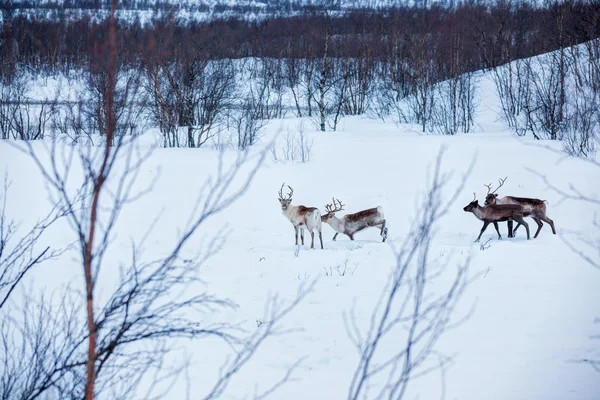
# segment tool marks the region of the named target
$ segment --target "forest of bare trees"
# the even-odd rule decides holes
[[[161,132],[163,147],[198,147],[209,143],[244,148],[258,141],[264,120],[288,115],[309,118],[320,131],[333,130],[344,116],[361,114],[419,125],[421,131],[442,134],[468,133],[474,126],[477,101],[477,71],[491,71],[503,106],[503,117],[516,134],[563,141],[570,154],[585,155],[594,152],[598,127],[598,40],[600,32],[600,3],[596,0],[549,1],[542,7],[520,2],[503,0],[492,3],[462,3],[454,7],[397,7],[378,12],[355,11],[333,14],[324,5],[290,17],[275,17],[254,21],[233,18],[202,22],[182,22],[170,18],[168,14],[143,24],[138,20],[120,21],[115,35],[118,55],[117,79],[124,96],[132,96],[139,109],[135,110]],[[108,24],[106,20],[52,18],[30,19],[7,6],[3,10],[3,28],[0,42],[1,72],[0,132],[2,137],[41,138],[49,134],[79,140],[66,130],[64,115],[83,112],[93,116],[94,101],[102,101],[102,77],[95,72],[104,60]],[[59,101],[60,96],[31,105],[26,81],[32,76],[48,76],[58,74],[85,81],[86,94],[75,103]],[[101,128],[88,121],[86,132],[102,132]],[[550,52],[546,57],[532,60],[528,57]]]

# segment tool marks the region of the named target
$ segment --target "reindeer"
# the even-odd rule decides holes
[[[523,206],[524,215],[525,217],[529,216],[535,221],[538,227],[534,237],[537,238],[543,226],[542,220],[550,224],[553,234],[556,234],[554,223],[546,214],[546,200],[508,196],[498,198],[497,190],[502,187],[507,178],[506,176],[504,179],[499,179],[499,186],[492,192],[491,184],[484,186],[488,187],[488,191],[484,205],[491,205],[495,204],[499,205],[516,204]],[[521,224],[519,222],[513,232],[513,236]]]
[[[295,230],[295,245],[298,245],[298,231],[300,231],[302,245],[304,245],[304,227],[311,233],[311,249],[314,249],[314,230],[318,230],[321,247],[323,250],[322,232],[321,215],[317,207],[293,206],[291,204],[293,192],[293,188],[288,185],[290,191],[284,199],[282,191],[285,184],[284,182],[279,191],[279,200],[283,213],[293,225]]]
[[[484,222],[484,224],[475,242],[479,241],[482,235],[490,223],[493,223],[498,235],[498,239],[502,239],[497,223],[505,221],[515,221],[525,226],[527,233],[527,240],[530,239],[529,225],[524,221],[524,217],[523,206],[516,204],[498,205],[494,204],[481,207],[478,203],[474,192],[474,200],[462,209],[466,212],[472,212],[476,217]],[[511,225],[509,225],[509,234],[510,236]]]
[[[381,226],[381,230],[380,234],[383,238],[382,242],[385,242],[387,235],[386,221],[384,217],[383,208],[380,206],[357,212],[353,214],[347,214],[340,218],[335,217],[335,213],[344,210],[344,206],[340,200],[332,199],[333,203],[325,206],[327,213],[321,217],[321,221],[330,225],[336,232],[332,240],[335,241],[338,234],[342,233],[346,235],[352,240],[354,240],[354,234],[368,227],[372,227]]]

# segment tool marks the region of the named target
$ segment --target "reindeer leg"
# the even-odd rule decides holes
[[[314,231],[311,230],[310,232],[311,236],[311,249],[314,249]]]
[[[354,241],[354,235],[352,234],[347,234],[348,237],[353,241]]]
[[[319,231],[319,236],[321,247],[321,249],[325,248],[323,246],[322,233],[323,232]]]
[[[525,227],[527,234],[527,240],[530,240],[530,232],[528,224],[524,220],[522,217],[518,217],[514,219],[517,221]]]
[[[516,237],[516,232],[519,227],[523,225],[522,224],[518,222],[517,223],[517,224],[515,228],[513,229],[512,233],[512,237]]]
[[[513,224],[513,222],[510,218],[507,222],[508,236],[509,238],[514,237]]]
[[[484,221],[484,224],[481,230],[479,235],[475,241],[475,242],[479,242],[480,239],[482,235],[490,223],[489,221]]]
[[[500,233],[499,228],[497,221],[493,221],[493,223],[494,227],[498,234],[498,239],[501,240],[502,238]],[[509,234],[510,236],[510,232],[509,230]]]
[[[335,241],[336,241],[336,237],[337,237],[339,232],[336,232],[332,240]]]
[[[536,217],[532,215],[531,217],[536,223],[538,227],[538,228],[534,236],[534,238],[537,238],[542,228],[543,224],[540,219],[541,218]]]
[[[539,218],[543,220],[543,221],[548,223],[551,227],[553,234],[556,234],[556,232],[553,220],[552,220],[546,216],[542,217]]]
[[[301,242],[303,246],[304,244],[304,229],[302,228],[300,228]]]
[[[294,226],[295,234],[295,245],[298,245],[298,226]]]
[[[386,221],[384,218],[381,222],[381,235],[383,239],[382,242],[386,242],[385,241],[387,238],[387,228],[385,227],[386,223]]]

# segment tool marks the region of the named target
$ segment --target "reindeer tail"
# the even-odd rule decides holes
[[[319,210],[317,209],[314,215],[315,221],[314,225],[320,233],[322,230],[322,217]]]

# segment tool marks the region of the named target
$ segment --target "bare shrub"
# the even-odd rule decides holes
[[[407,239],[396,250],[396,264],[381,291],[381,296],[374,310],[368,330],[364,332],[357,326],[354,312],[345,318],[347,332],[358,352],[359,360],[349,387],[348,399],[364,398],[368,391],[369,397],[403,399],[412,380],[435,369],[434,363],[441,369],[450,359],[441,355],[434,361],[435,354],[434,345],[449,327],[452,313],[468,283],[468,259],[464,264],[456,266],[456,272],[447,271],[451,268],[448,264],[434,267],[429,264],[431,244],[439,221],[449,210],[460,192],[460,188],[446,201],[442,192],[448,181],[449,176],[441,172],[441,152],[437,160],[420,208]],[[432,282],[443,273],[450,273],[454,278],[439,292],[433,292]],[[390,353],[390,345],[396,349]]]
[[[283,138],[284,142],[278,151],[274,144],[271,148],[271,153],[273,161],[306,163],[310,161],[312,157],[312,152],[314,140],[315,139],[309,138],[304,120],[301,120],[297,125],[295,130],[291,130],[289,126],[286,133]]]

